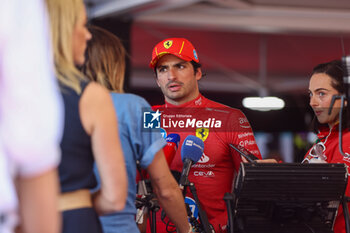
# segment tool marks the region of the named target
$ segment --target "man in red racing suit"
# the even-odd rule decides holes
[[[188,135],[194,135],[200,138],[204,141],[204,152],[201,158],[196,164],[192,166],[188,177],[189,181],[194,183],[201,206],[206,213],[210,222],[213,226],[216,232],[225,232],[227,221],[227,213],[225,203],[223,199],[225,192],[232,192],[232,186],[234,177],[234,173],[238,171],[241,160],[241,156],[228,145],[230,144],[242,146],[261,160],[261,156],[248,120],[240,110],[231,108],[208,99],[200,95],[196,99],[181,105],[177,106],[167,103],[161,106],[153,106],[154,110],[160,110],[163,117],[168,115],[175,116],[171,121],[181,121],[175,114],[180,113],[191,119],[199,119],[215,121],[212,125],[219,121],[222,122],[221,126],[226,128],[217,128],[213,127],[207,128],[167,128],[163,127],[167,134],[174,133],[179,134],[181,140],[178,149],[170,167],[171,170],[182,171],[183,165],[181,158],[181,147],[183,142]],[[188,196],[193,198],[189,191],[187,191]]]
[[[238,171],[241,160],[241,156],[229,146],[229,143],[243,147],[261,160],[261,156],[248,120],[241,111],[212,101],[201,95],[198,88],[198,81],[202,76],[197,52],[189,41],[183,38],[170,38],[159,43],[154,47],[150,67],[154,69],[157,83],[160,87],[165,97],[165,104],[161,106],[154,106],[153,110],[161,112],[161,126],[167,135],[171,133],[178,133],[181,139],[179,148],[170,166],[171,170],[182,171],[183,165],[181,158],[181,147],[183,142],[188,135],[194,135],[204,140],[204,152],[200,160],[192,166],[188,177],[189,181],[194,183],[202,209],[206,212],[209,221],[217,233],[227,231],[227,211],[223,197],[226,192],[231,192],[234,175]],[[165,225],[158,218],[157,232],[165,232]],[[188,190],[187,195],[192,196]]]

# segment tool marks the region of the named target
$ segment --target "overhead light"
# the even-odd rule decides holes
[[[260,86],[258,86],[259,97],[247,97],[243,99],[242,103],[244,107],[253,110],[263,111],[278,110],[283,109],[285,105],[284,101],[278,97],[268,96],[268,91],[266,79],[267,77],[267,39],[265,35],[260,38],[260,43],[259,74],[259,80]]]
[[[268,96],[266,97],[247,97],[243,99],[242,103],[244,107],[253,110],[263,111],[278,110],[283,109],[285,105],[285,102],[281,99],[277,97]]]

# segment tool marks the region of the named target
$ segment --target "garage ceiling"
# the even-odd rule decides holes
[[[153,88],[156,84],[149,80],[153,74],[147,68],[153,46],[159,41],[167,37],[180,36],[186,37],[191,40],[197,49],[202,63],[207,71],[208,76],[202,83],[202,89],[216,91],[248,92],[258,90],[263,86],[275,92],[295,91],[306,90],[308,79],[308,75],[314,65],[333,59],[338,59],[344,54],[348,54],[350,47],[350,0],[214,0],[207,1],[189,0],[87,0],[90,18],[116,17],[133,20],[131,48],[132,69],[131,86]]]
[[[303,109],[307,108],[307,92],[309,75],[315,65],[335,59],[339,59],[344,55],[350,54],[350,0],[209,0],[205,1],[195,0],[87,0],[89,18],[100,18],[117,17],[122,20],[132,20],[131,43],[131,52],[132,72],[129,82],[132,89],[140,89],[158,90],[152,72],[148,67],[153,46],[158,42],[169,37],[186,37],[193,43],[197,50],[199,57],[207,76],[200,81],[200,89],[209,93],[214,93],[219,98],[226,95],[233,96],[237,95],[244,96],[255,94],[264,93],[280,96],[290,96],[295,99],[301,96],[306,97],[306,101],[299,102]]]

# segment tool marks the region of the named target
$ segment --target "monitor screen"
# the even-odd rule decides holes
[[[347,167],[343,164],[263,164],[241,163],[240,170],[236,177],[232,193],[233,197],[232,207],[234,232],[243,232],[247,233],[254,232],[265,233],[282,232],[289,233],[318,232],[325,233],[332,232],[334,221],[337,214],[338,207],[344,195],[347,182]]]

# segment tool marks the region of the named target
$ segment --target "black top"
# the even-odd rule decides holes
[[[82,125],[79,112],[79,104],[80,98],[89,82],[82,82],[81,84],[82,90],[80,95],[70,88],[61,84],[60,87],[64,102],[65,113],[64,130],[60,146],[62,154],[61,162],[59,166],[59,173],[61,192],[66,192],[81,189],[89,189],[94,188],[97,184],[93,171],[93,165],[94,161],[90,136],[86,133]]]

